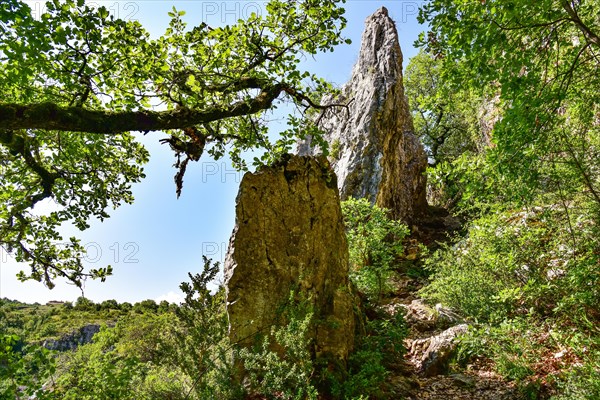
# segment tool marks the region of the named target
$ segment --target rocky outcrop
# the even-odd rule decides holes
[[[100,331],[100,325],[94,324],[88,324],[58,339],[47,339],[43,342],[42,346],[49,350],[62,351],[67,351],[76,349],[79,346],[92,342],[93,336]]]
[[[290,156],[278,165],[260,168],[256,173],[246,173],[242,180],[236,204],[236,224],[225,261],[225,273],[231,342],[249,346],[255,342],[257,335],[266,334],[277,319],[279,311],[288,300],[293,289],[314,307],[314,320],[308,336],[313,346],[311,350],[315,357],[331,358],[344,362],[353,347],[355,326],[352,296],[348,279],[348,250],[335,175],[325,158]]]
[[[435,307],[431,307],[422,300],[420,299],[415,299],[409,304],[402,304],[401,306],[404,310],[404,318],[410,326],[419,332],[425,332],[434,329],[445,329],[457,324],[461,321],[461,317],[452,310],[440,304],[436,304]]]
[[[449,359],[458,345],[457,336],[464,333],[468,330],[468,325],[463,323],[461,317],[451,309],[439,304],[432,307],[427,304],[421,299],[415,299],[407,304],[399,304],[398,311],[403,310],[404,318],[410,328],[410,336],[404,341],[408,351],[407,358],[421,376],[433,376],[445,373]]]
[[[330,147],[329,159],[337,176],[342,200],[349,197],[366,198],[391,211],[392,217],[409,222],[426,210],[426,182],[424,174],[427,164],[427,158],[421,143],[415,135],[412,121],[404,91],[402,76],[402,56],[396,26],[383,7],[366,20],[366,27],[362,37],[362,44],[357,63],[354,67],[350,81],[344,85],[338,98],[330,96],[323,99],[322,103],[349,103],[348,108],[329,109],[318,122]],[[298,145],[298,154],[316,154],[321,151],[308,139]]]
[[[456,340],[458,335],[466,333],[469,325],[461,324],[450,328],[434,336],[410,341],[408,348],[410,357],[418,372],[426,376],[433,376],[441,374],[446,371],[449,359],[458,344]]]

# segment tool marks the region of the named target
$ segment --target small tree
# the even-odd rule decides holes
[[[100,304],[100,309],[103,310],[111,310],[111,309],[115,310],[119,310],[121,308],[120,307],[117,301],[113,299],[109,299],[111,300],[106,300],[101,303]]]
[[[414,122],[416,132],[425,146],[428,153],[430,166],[434,166],[441,162],[450,162],[465,152],[475,152],[485,146],[480,133],[478,115],[481,111],[482,106],[481,95],[467,87],[460,87],[445,79],[442,60],[422,50],[417,55],[411,58],[405,72],[404,78],[405,88]]]
[[[171,308],[171,304],[167,301],[165,300],[163,300],[159,303],[158,308],[158,312],[160,313],[164,313],[169,312]]]
[[[138,313],[150,312],[154,313],[158,310],[158,306],[155,301],[151,299],[148,299],[134,304],[133,307],[133,311],[137,312]]]
[[[388,280],[394,259],[401,254],[403,249],[401,241],[409,232],[407,227],[400,222],[389,219],[386,210],[370,204],[367,199],[350,199],[342,203],[342,207],[347,233],[350,255],[350,276],[360,290],[367,294],[373,300],[379,299],[389,288]]]
[[[83,311],[91,311],[95,310],[95,305],[93,301],[84,297],[85,296],[81,296],[79,297],[78,297],[73,308],[76,310]]]

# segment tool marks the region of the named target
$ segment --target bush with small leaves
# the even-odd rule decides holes
[[[400,222],[389,219],[387,215],[387,210],[371,204],[365,199],[355,199],[351,198],[341,203],[346,227],[350,254],[350,277],[361,292],[365,293],[370,300],[378,300],[390,290],[388,281],[390,276],[394,259],[403,252],[401,241],[409,232],[407,227]]]
[[[55,362],[49,351],[42,347],[34,345],[25,345],[18,336],[2,334],[0,337],[0,398],[5,399],[18,399],[24,396],[28,398],[34,398],[42,400],[55,398],[51,393],[45,390],[44,386],[47,380],[51,377],[55,370]]]

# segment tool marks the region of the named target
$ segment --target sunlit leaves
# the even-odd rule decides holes
[[[402,239],[409,234],[408,228],[399,221],[390,220],[387,216],[387,210],[370,204],[368,200],[351,198],[341,203],[349,246],[350,262],[350,276],[359,289],[368,296],[370,300],[377,300],[389,290],[389,278],[393,261],[403,252]]]
[[[483,102],[481,93],[461,85],[455,85],[450,81],[446,79],[441,60],[423,51],[422,51],[410,60],[404,75],[405,92],[408,98],[416,132],[426,147],[430,158],[430,166],[445,161],[451,161],[465,152],[476,152],[479,144],[484,141],[483,136],[479,130],[479,115]]]
[[[43,387],[47,379],[49,379],[55,371],[55,361],[48,350],[38,345],[25,345],[19,336],[2,333],[0,336],[0,396],[3,398],[20,398],[24,396],[40,399],[52,399],[54,397],[46,392]]]
[[[10,167],[0,171],[3,184],[1,192],[8,201],[0,203],[2,243],[10,251],[14,251],[18,261],[29,262],[33,268],[30,274],[20,274],[21,279],[32,278],[50,285],[54,277],[61,276],[77,281],[83,270],[80,259],[84,251],[76,237],[66,241],[58,232],[59,225],[70,222],[81,230],[88,228],[90,218],[95,217],[101,220],[109,216],[108,210],[133,201],[131,185],[144,177],[141,166],[148,158],[147,152],[129,135],[111,136],[48,132],[37,132],[36,137],[27,138],[35,143],[37,162],[59,177],[53,185],[53,194],[43,206],[54,211],[44,212],[37,207],[30,209],[32,198],[41,192],[39,175],[17,155],[7,155],[5,160],[10,162]],[[107,270],[98,268],[92,275],[105,279]]]
[[[485,88],[501,96],[497,107],[503,110],[502,117],[495,126],[493,137],[494,146],[489,153],[489,161],[495,170],[509,180],[519,180],[525,185],[542,193],[559,190],[560,182],[569,179],[568,190],[574,192],[584,190],[599,204],[600,198],[597,186],[598,167],[594,144],[599,133],[597,104],[600,100],[600,19],[600,8],[597,2],[587,0],[575,2],[547,0],[533,2],[523,1],[458,1],[434,0],[422,8],[420,18],[430,23],[431,32],[421,37],[420,44],[426,47],[445,64],[448,78],[454,79],[457,83],[479,89]],[[557,168],[566,174],[561,180],[555,173]],[[523,196],[525,202],[531,196]],[[460,62],[460,68],[453,67]]]
[[[229,154],[237,168],[247,168],[243,152],[259,149],[267,151],[255,164],[272,162],[289,150],[297,138],[311,134],[319,137],[319,132],[299,116],[319,103],[320,95],[330,88],[324,81],[300,68],[302,58],[326,51],[343,42],[341,31],[345,25],[341,0],[269,1],[266,15],[251,14],[249,18],[228,26],[210,27],[205,22],[191,28],[184,19],[185,12],[174,8],[169,12],[170,22],[165,34],[155,39],[136,21],[126,21],[113,17],[106,9],[80,0],[48,1],[41,16],[34,18],[31,8],[19,0],[5,0],[0,5],[0,103],[52,105],[35,109],[68,119],[87,128],[57,132],[55,126],[30,125],[19,131],[1,131],[0,244],[20,261],[29,262],[32,271],[19,273],[19,279],[35,279],[52,287],[55,277],[63,277],[80,286],[86,275],[104,280],[111,271],[110,267],[96,268],[87,273],[81,261],[82,247],[76,238],[65,241],[60,233],[61,225],[70,223],[82,230],[88,228],[92,217],[101,220],[109,217],[110,209],[133,201],[131,185],[144,177],[141,166],[148,160],[148,153],[125,128],[111,128],[105,135],[82,133],[91,129],[74,110],[86,109],[100,111],[109,119],[118,112],[140,112],[128,120],[143,126],[149,110],[167,110],[159,119],[177,111],[182,121],[192,112],[216,116],[199,123],[183,122],[169,131],[177,156],[197,161],[204,152],[216,158]],[[290,118],[290,127],[277,138],[269,138],[267,126],[274,110],[283,103],[291,103],[299,111]],[[112,126],[105,120],[94,120],[95,125]],[[29,121],[36,118],[23,112],[23,119]]]

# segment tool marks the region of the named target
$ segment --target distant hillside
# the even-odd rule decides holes
[[[0,299],[0,332],[12,335],[17,335],[24,343],[43,343],[50,339],[59,339],[89,325],[101,325],[113,326],[122,318],[130,314],[154,313],[158,314],[174,310],[177,306],[164,301],[159,304],[152,300],[146,300],[133,304],[125,302],[121,304],[114,300],[107,300],[97,304],[81,296],[75,303],[67,302],[52,301],[42,305],[38,303],[29,304],[5,298]]]

